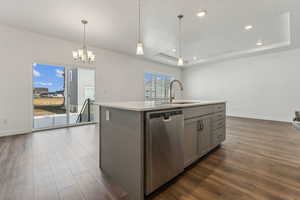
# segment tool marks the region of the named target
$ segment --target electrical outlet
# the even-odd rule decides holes
[[[0,125],[2,126],[6,126],[8,122],[9,121],[5,118],[0,118]]]
[[[110,119],[110,114],[109,110],[106,110],[105,114],[106,112],[106,121],[109,121]]]

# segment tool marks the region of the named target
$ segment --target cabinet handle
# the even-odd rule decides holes
[[[202,131],[204,128],[203,120],[199,120],[198,122],[198,126],[197,130],[200,131]]]

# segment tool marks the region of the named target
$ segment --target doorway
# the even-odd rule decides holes
[[[93,103],[95,99],[95,69],[77,67],[75,68],[71,68],[63,66],[40,64],[33,64],[33,120],[33,130],[45,129],[49,129],[87,123],[91,123],[95,121]]]

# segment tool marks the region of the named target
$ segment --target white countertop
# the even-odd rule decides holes
[[[221,103],[225,103],[227,102],[223,100],[215,101],[211,101],[191,100],[178,100],[171,104],[167,102],[163,102],[145,101],[139,101],[119,102],[95,102],[94,104],[105,107],[115,108],[120,109],[134,111],[145,111],[160,110],[165,109],[180,108],[197,106],[215,104]],[[184,104],[178,104],[181,102],[190,102],[192,103]]]

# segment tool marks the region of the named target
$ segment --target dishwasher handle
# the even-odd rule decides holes
[[[172,116],[180,115],[184,114],[182,112],[182,110],[172,110],[174,111],[169,111],[165,112],[167,111],[161,112],[157,112],[149,113],[147,118],[149,119],[158,118],[162,118],[163,121],[171,121],[169,120],[173,117]]]
[[[171,122],[172,120],[173,119],[169,116],[167,117],[162,118],[162,121],[165,122]]]

